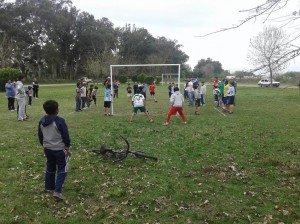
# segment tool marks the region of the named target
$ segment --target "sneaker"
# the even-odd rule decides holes
[[[64,200],[64,198],[62,194],[63,193],[55,192],[53,193],[53,197],[57,199],[58,200]]]
[[[153,119],[150,119],[149,122],[152,123],[153,121]]]
[[[52,193],[53,195],[54,191],[54,190],[45,189],[45,193]]]
[[[184,122],[185,126],[187,123],[188,122]]]
[[[170,123],[167,122],[161,125],[166,126]]]

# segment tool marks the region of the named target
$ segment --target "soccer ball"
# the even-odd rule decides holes
[[[153,101],[156,103],[159,101],[157,100]]]

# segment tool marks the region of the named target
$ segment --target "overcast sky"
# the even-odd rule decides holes
[[[256,36],[262,31],[263,27],[262,21],[250,22],[237,29],[219,33],[205,37],[194,37],[236,24],[248,15],[238,11],[248,9],[265,2],[265,0],[253,0],[249,1],[241,0],[145,0],[72,0],[73,4],[76,8],[94,15],[97,20],[103,17],[107,18],[117,27],[132,24],[139,28],[144,28],[155,37],[163,36],[169,39],[176,40],[184,47],[180,48],[189,56],[188,64],[193,68],[200,59],[209,57],[221,63],[224,69],[232,71],[251,69],[251,67],[247,61],[247,54],[249,47],[250,38]],[[288,70],[300,71],[300,59],[291,61]],[[299,9],[298,1],[293,1],[293,6],[289,5],[290,10],[280,11],[281,14],[291,13],[292,10]]]

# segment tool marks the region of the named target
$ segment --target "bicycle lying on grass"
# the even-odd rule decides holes
[[[128,154],[132,154],[136,157],[140,159],[150,159],[155,161],[159,160],[156,157],[150,156],[146,153],[142,151],[136,150],[132,151],[128,149],[130,149],[130,145],[128,141],[122,136],[120,135],[121,138],[126,142],[127,148],[122,150],[115,150],[108,148],[104,145],[101,145],[100,149],[96,149],[90,150],[93,152],[97,154],[107,156],[111,158],[113,158],[114,162],[117,162],[125,159],[128,155]]]

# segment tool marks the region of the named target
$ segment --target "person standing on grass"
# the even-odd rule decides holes
[[[78,81],[77,86],[75,92],[75,101],[76,103],[75,112],[77,112],[81,111],[81,83],[79,82]]]
[[[111,107],[112,95],[111,86],[112,85],[108,84],[107,83],[106,88],[104,92],[104,115],[107,116],[111,116]]]
[[[31,106],[32,105],[32,101],[33,91],[31,86],[28,86],[27,91],[26,89],[26,93],[28,97],[28,105]]]
[[[114,93],[113,94],[113,98],[116,98],[114,97],[118,98],[118,96],[119,84],[117,80],[116,79],[113,83],[113,89]]]
[[[225,83],[225,79],[223,79],[219,84],[220,98],[220,103],[222,107],[223,108],[224,108],[224,104],[223,100],[224,96],[224,88],[225,84],[223,83]]]
[[[38,98],[39,83],[38,82],[36,78],[35,77],[32,83],[33,94],[33,98]]]
[[[228,101],[227,92],[229,90],[230,86],[228,80],[225,80],[224,87],[224,93],[223,104],[224,102],[223,112],[227,112],[228,105]]]
[[[39,143],[43,146],[45,155],[47,160],[46,164],[45,183],[45,193],[53,193],[53,195],[56,199],[63,200],[62,189],[67,174],[70,158],[70,140],[68,128],[66,124],[64,119],[58,116],[58,103],[53,100],[48,100],[43,104],[43,108],[47,115],[45,115],[39,122],[38,131]]]
[[[22,75],[18,77],[18,81],[16,83],[16,97],[18,105],[18,121],[26,121],[27,119],[26,111],[25,106],[26,108],[25,93],[24,84],[23,84],[25,80],[25,76]]]
[[[137,94],[134,94],[134,96],[132,98],[133,111],[130,118],[130,123],[132,123],[135,115],[137,114],[138,110],[139,110],[145,114],[149,121],[149,122],[153,122],[152,118],[150,116],[145,107],[146,107],[146,103],[144,95],[141,92],[143,87],[139,88],[138,87]]]
[[[92,99],[94,102],[95,107],[97,104],[97,96],[98,86],[94,86],[94,87],[91,94],[92,95]]]
[[[194,91],[192,79],[191,79],[188,84],[188,91],[189,105],[191,107],[193,107],[194,101]]]
[[[87,107],[90,108],[92,99],[92,93],[94,85],[92,84],[91,83],[87,91],[87,95],[86,99]]]
[[[171,95],[170,102],[172,105],[168,113],[166,123],[162,124],[164,125],[168,125],[171,117],[171,115],[176,115],[178,111],[184,123],[185,124],[186,124],[186,120],[183,111],[183,106],[184,100],[183,95],[179,92],[179,88],[177,87],[174,88],[174,93]]]
[[[204,106],[206,103],[206,84],[205,86],[204,81],[202,81],[200,90],[201,100],[201,104]]]
[[[200,114],[201,98],[201,92],[200,94],[201,90],[201,86],[197,86],[199,87],[194,90],[195,108],[196,107],[195,111],[195,115],[199,115]]]
[[[87,96],[86,98],[87,95],[86,82],[83,82],[81,86],[81,90],[80,88],[81,94],[81,109],[86,109],[86,100]]]
[[[155,101],[155,86],[153,82],[149,87],[150,97],[154,99]]]
[[[230,114],[234,113],[233,112],[233,109],[235,97],[235,91],[234,82],[230,82],[229,86],[230,84],[230,86],[228,90],[227,91],[227,100],[226,111]]]
[[[16,96],[15,87],[15,82],[11,82],[11,80],[8,80],[6,84],[5,83],[6,96],[8,100],[8,110],[10,111],[14,111],[15,109],[15,94]]]
[[[132,96],[132,88],[130,84],[128,82],[128,86],[126,90],[127,92],[128,103],[129,101],[130,103]]]
[[[137,94],[138,88],[139,87],[137,82],[135,81],[133,86],[134,94]]]

